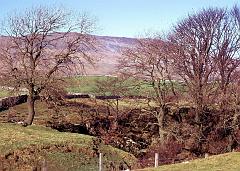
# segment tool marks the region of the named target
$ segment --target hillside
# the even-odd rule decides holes
[[[90,66],[86,67],[86,71],[87,75],[110,75],[114,74],[116,67],[117,61],[121,55],[121,49],[126,47],[130,47],[135,45],[137,41],[138,40],[134,38],[116,37],[103,36],[89,35],[91,36],[95,39],[97,43],[96,47],[96,51],[89,50],[89,53],[96,59],[95,63],[96,63],[94,67]],[[6,36],[0,36],[0,46],[4,46],[8,44],[6,43],[11,40]],[[57,49],[63,49],[65,45],[61,42],[57,42]],[[71,33],[69,36],[76,34],[77,33]]]
[[[41,126],[34,126],[24,127],[14,124],[6,124],[0,123],[0,170],[7,170],[32,171],[35,167],[38,171],[41,167],[44,160],[49,171],[61,171],[72,170],[70,171],[79,170],[83,171],[98,170],[98,154],[99,152],[103,153],[103,167],[108,170],[111,164],[117,167],[121,163],[125,162],[130,165],[134,165],[136,161],[135,157],[127,153],[102,143],[97,138],[85,135],[70,133],[63,133]]]
[[[202,159],[198,159],[183,163],[178,164],[166,165],[161,166],[157,168],[150,168],[140,170],[142,171],[239,171],[240,169],[240,164],[239,166],[240,158],[240,153],[238,152],[232,152],[234,153],[229,153],[213,156],[211,156],[207,158]]]
[[[138,39],[131,38],[119,37],[99,36],[95,36],[97,40],[99,43],[99,45],[97,53],[99,54],[100,60],[97,62],[96,67],[95,69],[90,69],[86,72],[90,75],[114,75],[115,73],[117,62],[119,58],[122,54],[121,50],[123,49],[121,48],[131,47],[135,45],[137,40]]]

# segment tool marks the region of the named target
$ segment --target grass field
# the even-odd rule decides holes
[[[140,80],[136,80],[130,79],[122,81],[116,81],[119,79],[115,77],[105,76],[77,76],[79,77],[64,78],[65,82],[64,84],[66,88],[64,89],[68,92],[75,93],[86,93],[98,95],[123,95],[140,96],[138,95],[145,96],[150,96],[154,94],[153,89],[150,84],[145,81]],[[9,96],[11,92],[1,89],[0,90],[0,98],[3,97]],[[174,82],[174,86],[179,89],[183,89],[180,84]]]
[[[78,76],[80,77],[68,78],[66,79],[67,83],[67,88],[65,89],[69,92],[78,93],[89,93],[98,94],[113,95],[114,91],[116,94],[116,92],[120,95],[124,93],[126,93],[123,95],[133,95],[140,96],[138,95],[146,96],[150,96],[154,94],[153,91],[151,84],[145,81],[141,80],[127,79],[129,80],[119,80],[119,79],[115,77],[103,76],[81,76],[83,77]],[[176,88],[180,90],[184,92],[183,88],[184,89],[182,85],[176,82],[174,82],[175,89]],[[100,85],[103,90],[99,90],[99,84]],[[123,91],[118,91],[121,90]]]
[[[5,89],[0,87],[0,98],[2,98],[12,96],[16,96],[26,94],[28,93],[24,90],[16,91],[15,91],[10,88],[9,90],[5,88]]]
[[[88,118],[95,114],[96,113],[92,112],[91,108],[79,108],[79,106],[60,106],[57,116],[61,119],[59,120],[65,120],[73,124],[76,124],[80,122],[84,122],[84,118]],[[35,107],[36,113],[34,121],[34,124],[43,125],[45,125],[48,121],[52,119],[52,117],[56,115],[55,110],[54,108],[48,108],[47,104],[45,102],[37,101]],[[26,118],[28,111],[27,103],[22,103],[24,104],[17,105],[8,110],[0,112],[0,122],[6,122],[7,120],[7,116],[11,116],[12,118],[16,118],[17,121],[22,121]],[[122,99],[118,102],[119,107],[118,105],[119,110],[125,110],[131,107],[138,108],[146,108],[148,107],[147,100],[143,99]],[[116,109],[116,100],[106,100],[86,99],[71,99],[73,100],[69,100],[69,102],[76,102],[80,104],[83,104],[94,107],[95,106],[102,106],[109,105]],[[151,107],[156,105],[152,100],[150,103]]]
[[[108,77],[100,76],[84,76],[82,77],[78,76],[80,77],[75,77],[66,79],[68,85],[66,89],[68,92],[79,93],[77,92],[86,93],[91,93],[95,92],[97,88],[96,86],[96,82],[99,81],[106,80],[107,78]]]
[[[80,77],[68,78],[67,81],[67,86],[66,90],[69,92],[78,93],[89,93],[103,95],[103,94],[108,95],[113,95],[113,93],[119,91],[116,89],[123,89],[127,91],[125,92],[119,92],[119,94],[124,93],[128,94],[133,95],[145,94],[152,90],[151,88],[146,82],[133,80],[124,80],[124,82],[118,82],[116,77],[102,76],[83,76],[85,77]],[[100,89],[103,88],[103,90]]]
[[[6,90],[0,88],[0,98],[6,97],[10,95],[10,92]]]
[[[144,108],[149,108],[149,106],[154,107],[158,106],[157,105],[157,103],[153,101],[149,101],[146,99],[135,99],[123,98],[118,100],[118,103],[116,99],[103,100],[97,99],[82,99],[78,98],[80,99],[72,99],[68,101],[70,101],[87,104],[87,105],[94,106],[104,105],[114,107],[116,108],[118,104],[119,111],[120,110],[121,110],[133,108],[137,109]]]
[[[203,159],[198,159],[190,161],[188,162],[190,163],[184,163],[168,165],[161,166],[157,168],[147,168],[140,171],[239,171],[240,169],[240,153],[238,152],[232,152],[234,153],[229,153],[213,156]]]
[[[136,161],[135,157],[127,153],[107,145],[105,145],[100,142],[96,143],[96,138],[90,136],[71,133],[63,133],[41,126],[37,126],[35,125],[27,127],[23,127],[19,125],[11,124],[0,124],[0,171],[2,166],[9,169],[7,170],[21,170],[28,171],[32,170],[34,166],[39,167],[44,159],[47,161],[47,166],[49,170],[56,170],[63,171],[67,170],[72,171],[79,170],[83,171],[98,170],[98,156],[95,152],[97,151],[103,153],[103,164],[105,168],[112,162],[116,165],[123,161],[127,162],[129,164],[133,165]]]
[[[51,120],[51,117],[56,114],[55,110],[53,109],[48,108],[47,104],[45,102],[37,101],[36,100],[35,109],[36,113],[33,124],[44,125],[45,125],[47,121]],[[79,108],[78,107],[68,106],[70,107],[62,106],[58,112],[57,116],[60,118],[65,119],[73,124],[77,123],[82,120],[82,117],[81,116],[85,115],[89,116],[89,113],[85,112],[79,112]],[[22,121],[26,118],[28,111],[27,103],[22,103],[24,104],[17,105],[8,110],[0,112],[0,121],[6,122],[6,116],[8,116],[10,114],[12,118],[16,118],[20,121]]]

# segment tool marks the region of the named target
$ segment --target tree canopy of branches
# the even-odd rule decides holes
[[[214,8],[204,9],[194,14],[190,15],[185,19],[179,22],[174,28],[172,33],[170,33],[169,40],[170,43],[173,48],[171,53],[174,65],[175,74],[179,75],[187,87],[193,103],[195,106],[195,123],[199,129],[198,136],[199,140],[198,144],[200,144],[205,140],[204,130],[208,124],[205,120],[209,106],[218,106],[221,110],[221,115],[220,117],[223,123],[221,123],[224,129],[232,130],[228,125],[235,126],[238,115],[236,111],[232,119],[232,114],[226,114],[231,111],[230,106],[232,107],[231,103],[237,104],[233,99],[236,97],[236,91],[234,94],[232,87],[236,87],[240,64],[240,40],[239,17],[239,7],[236,6],[231,9]],[[228,122],[232,120],[232,124]],[[230,147],[232,143],[230,140]]]
[[[176,73],[179,74],[186,84],[188,88],[193,100],[197,107],[195,122],[201,124],[201,115],[205,107],[216,99],[216,94],[220,92],[216,90],[219,87],[223,96],[219,97],[224,99],[228,86],[234,79],[233,75],[239,66],[239,50],[240,40],[239,19],[237,19],[239,15],[239,11],[236,6],[233,10],[229,11],[225,9],[213,8],[205,9],[195,14],[189,16],[176,25],[173,32],[170,36],[170,41],[175,47],[172,55],[173,55]]]
[[[8,17],[6,24],[4,27],[5,32],[4,34],[8,36],[6,41],[2,42],[0,51],[1,75],[6,78],[4,84],[7,86],[18,88],[26,88],[28,91],[28,108],[29,114],[24,124],[28,125],[32,124],[35,113],[35,100],[39,95],[43,96],[47,94],[51,91],[56,91],[60,86],[60,84],[56,82],[67,75],[82,72],[86,64],[93,64],[93,59],[86,51],[94,47],[95,40],[91,36],[87,35],[93,31],[94,21],[85,14],[78,17],[75,21],[70,12],[60,8],[40,7],[29,9],[22,13],[17,13]],[[76,30],[78,32],[72,32]]]
[[[171,101],[171,97],[175,95],[175,92],[173,87],[171,67],[171,61],[168,54],[169,48],[162,39],[158,37],[153,38],[139,39],[136,46],[132,48],[128,48],[124,50],[122,59],[119,62],[119,68],[121,73],[127,77],[135,78],[146,81],[153,89],[154,94],[150,94],[151,98],[157,103],[157,107],[151,107],[150,112],[155,116],[158,121],[159,135],[160,142],[164,142],[168,136],[168,132],[165,129],[165,112],[167,103]]]
[[[173,96],[177,97],[174,87],[174,81],[179,82],[183,82],[187,89],[187,93],[191,97],[188,101],[194,105],[195,113],[194,124],[198,126],[199,130],[199,138],[201,139],[204,121],[204,112],[210,105],[219,105],[223,110],[232,102],[228,101],[236,96],[236,92],[232,92],[237,83],[236,78],[239,77],[239,69],[240,63],[239,56],[240,48],[239,7],[236,6],[231,9],[213,8],[205,9],[190,15],[176,24],[176,25],[170,33],[166,40],[155,37],[154,38],[138,39],[137,46],[125,49],[123,56],[119,64],[120,72],[127,76],[148,81],[154,90],[154,94],[153,98],[157,103],[158,109],[155,113],[153,107],[151,111],[155,115],[158,121],[160,141],[164,141],[168,133],[164,125],[166,105],[171,101]]]

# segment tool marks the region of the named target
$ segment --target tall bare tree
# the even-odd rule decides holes
[[[159,130],[159,139],[162,144],[167,138],[170,133],[165,129],[166,127],[165,118],[166,120],[166,109],[167,105],[170,101],[170,96],[174,96],[175,92],[173,88],[172,76],[171,69],[171,60],[168,55],[169,47],[160,37],[153,38],[139,39],[137,45],[131,48],[125,49],[122,59],[119,62],[119,68],[121,73],[126,76],[132,78],[139,80],[145,81],[152,87],[154,94],[150,94],[149,98],[153,99],[156,103],[156,106],[149,106],[151,109],[148,111],[155,116],[158,122],[157,123]]]
[[[39,7],[29,9],[22,13],[18,13],[7,18],[7,22],[4,28],[6,37],[5,38],[6,41],[1,43],[0,57],[1,69],[0,71],[2,76],[5,77],[5,85],[17,88],[26,88],[28,91],[28,116],[25,121],[25,125],[31,125],[35,115],[35,101],[37,96],[46,94],[50,90],[56,90],[56,82],[68,74],[83,71],[85,64],[93,64],[93,60],[86,50],[93,48],[94,39],[88,35],[92,31],[93,21],[86,15],[82,15],[75,21],[70,13],[60,8]],[[76,30],[78,32],[72,32]]]
[[[214,84],[218,79],[220,74],[221,80],[221,85],[222,89],[227,84],[229,75],[236,69],[237,61],[233,59],[239,45],[239,31],[234,27],[234,23],[229,14],[225,9],[211,8],[206,10],[205,9],[196,14],[190,15],[185,19],[177,24],[170,38],[171,42],[175,45],[175,50],[173,54],[176,71],[182,78],[188,87],[194,101],[197,107],[197,111],[195,119],[196,123],[200,123],[200,116],[206,103],[209,103],[209,97],[214,94],[216,87]]]
[[[203,137],[202,133],[204,121],[203,119],[205,107],[213,104],[217,104],[219,100],[224,109],[227,101],[226,99],[229,97],[228,87],[229,89],[230,84],[234,82],[235,74],[239,66],[239,47],[240,43],[239,18],[239,9],[235,7],[231,10],[215,8],[204,9],[197,13],[188,16],[188,17],[177,24],[169,38],[174,48],[172,54],[176,72],[184,81],[188,88],[190,94],[196,107],[195,122],[200,127],[199,138]]]

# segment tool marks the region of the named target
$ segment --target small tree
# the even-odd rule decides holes
[[[93,59],[88,55],[87,51],[89,48],[93,48],[94,39],[88,35],[92,30],[93,22],[87,15],[81,15],[74,24],[69,12],[59,8],[37,7],[32,9],[27,10],[23,13],[19,13],[9,17],[4,30],[8,37],[6,37],[6,42],[2,42],[0,53],[1,73],[2,77],[5,77],[5,85],[17,88],[26,88],[28,91],[28,116],[25,121],[25,125],[31,125],[35,115],[35,100],[40,95],[48,94],[46,91],[56,89],[53,85],[57,85],[56,82],[60,80],[65,76],[77,72],[83,71],[84,67],[87,63],[93,64]],[[78,33],[73,33],[74,29],[78,31]]]

